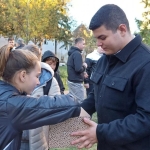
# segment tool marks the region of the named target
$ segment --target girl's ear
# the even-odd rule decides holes
[[[20,71],[19,75],[20,81],[24,83],[26,81],[26,77],[27,73],[25,70],[21,70],[23,71]]]

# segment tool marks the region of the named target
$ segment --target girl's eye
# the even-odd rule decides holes
[[[35,77],[39,78],[40,76],[40,74]]]

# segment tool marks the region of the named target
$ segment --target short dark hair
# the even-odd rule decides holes
[[[75,44],[80,43],[78,42],[84,41],[84,38],[80,37],[75,39]]]
[[[16,42],[16,43],[20,44],[18,45],[24,44],[24,40],[22,38],[18,38]]]
[[[103,6],[96,12],[96,14],[92,17],[89,27],[89,29],[94,30],[102,26],[103,25],[107,28],[105,29],[111,30],[115,33],[120,24],[125,24],[129,32],[130,32],[130,29],[128,20],[125,13],[119,6],[112,4],[107,4]]]
[[[9,41],[13,41],[15,39],[13,37],[9,37],[8,40]]]
[[[53,57],[49,57],[45,59],[44,62],[48,61],[49,60],[53,62],[57,62],[55,63],[59,62],[57,58]]]

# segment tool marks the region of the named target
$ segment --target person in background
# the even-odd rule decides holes
[[[98,144],[97,150],[149,150],[150,148],[150,77],[150,48],[142,43],[142,39],[139,34],[135,36],[131,34],[128,20],[123,10],[118,6],[114,4],[108,4],[101,7],[92,18],[89,27],[92,31],[94,36],[97,40],[97,45],[102,47],[105,53],[97,63],[95,70],[90,79],[94,82],[94,90],[89,94],[87,99],[82,102],[81,106],[91,115],[95,112],[97,112],[98,120],[98,124],[88,119],[84,119],[85,122],[90,125],[90,129],[82,131],[71,134],[76,136],[79,135],[82,137],[77,140],[73,141],[72,144],[82,143],[79,149],[84,147],[89,148],[95,143],[99,143]]]
[[[11,49],[15,49],[15,43],[14,38],[10,38],[12,37],[8,38],[8,45],[11,47],[13,48]]]
[[[38,98],[33,97],[29,96],[35,88],[40,84],[39,79],[41,72],[41,67],[39,59],[36,55],[31,52],[27,50],[22,50],[20,49],[12,51],[12,48],[6,45],[0,48],[0,59],[1,57],[0,66],[0,77],[2,78],[0,81],[0,115],[1,113],[0,122],[0,149],[3,150],[19,150],[21,141],[22,132],[23,130],[32,129],[46,125],[50,125],[58,123],[64,121],[69,118],[79,116],[82,109],[79,106],[70,95],[59,95],[52,97],[46,96],[42,96]]]
[[[87,77],[86,68],[87,68],[87,64],[85,63],[83,63],[82,55],[81,54],[85,46],[85,41],[82,37],[75,39],[75,45],[71,47],[68,53],[67,69],[68,77],[68,81],[69,93],[73,95],[79,103],[82,103],[84,99],[84,87],[83,85],[84,77]]]
[[[84,81],[84,86],[86,89],[86,91],[87,97],[88,95],[93,89],[93,83],[90,79],[92,72],[94,72],[96,65],[96,64],[99,59],[103,55],[104,51],[103,50],[100,46],[92,52],[87,55],[85,61],[87,64],[86,73],[87,71],[88,77],[89,78],[85,78]]]
[[[61,94],[65,94],[64,93],[65,88],[62,81],[58,70],[59,66],[59,60],[55,55],[54,53],[48,50],[43,54],[42,58],[42,62],[44,62],[48,64],[49,66],[50,64],[50,66],[54,71],[54,76],[56,79],[60,88],[60,90]]]
[[[20,49],[24,47],[25,45],[24,40],[22,38],[18,38],[18,40],[16,42],[16,48],[14,49]]]
[[[59,95],[61,94],[59,86],[55,78],[54,77],[54,72],[52,68],[47,64],[43,62],[41,62],[41,73],[39,77],[40,83],[33,91],[31,95],[33,97],[38,98],[44,95],[52,96]],[[35,129],[23,131],[20,150],[39,150],[43,149],[48,150],[49,132],[49,126],[43,126]],[[39,61],[41,61],[41,51],[36,45],[30,44],[31,45],[27,45],[21,49],[24,50],[28,50],[32,52],[38,57]]]

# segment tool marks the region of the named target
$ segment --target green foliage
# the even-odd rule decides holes
[[[136,22],[138,26],[139,30],[138,34],[140,34],[144,43],[147,43],[145,44],[150,45],[150,29],[144,28],[142,28],[143,24],[142,26],[143,22],[141,20],[137,20],[136,18]]]
[[[135,19],[136,22],[139,30],[139,33],[142,37],[143,42],[149,45],[150,45],[150,0],[142,0],[141,3],[142,3],[146,6],[144,6],[145,10],[142,14],[143,20],[141,20]]]
[[[97,117],[97,113],[94,113],[92,116],[92,120],[97,123],[98,123]]]
[[[60,149],[62,148],[58,149],[54,148],[55,149],[49,149],[52,150],[78,150],[78,149],[73,147],[71,148],[64,148]],[[97,149],[97,145],[95,144],[92,148],[88,149],[89,150],[96,150]],[[81,150],[87,150],[87,149],[82,148],[84,149]]]
[[[86,46],[84,50],[85,51],[85,55],[86,55],[94,50],[97,46],[96,45],[96,41],[93,36],[92,34],[92,30],[91,32],[84,24],[82,24],[76,28],[73,33],[73,39],[75,39],[79,37],[83,37],[85,40]]]
[[[0,10],[1,14],[0,19],[0,32],[4,35],[17,35],[15,36],[24,38],[27,42],[30,40],[34,40],[33,42],[37,43],[36,42],[46,38],[47,39],[55,39],[59,41],[65,41],[70,38],[71,34],[70,27],[71,29],[71,22],[72,22],[68,16],[67,12],[68,10],[68,4],[69,0],[16,0],[1,0],[0,3]]]

